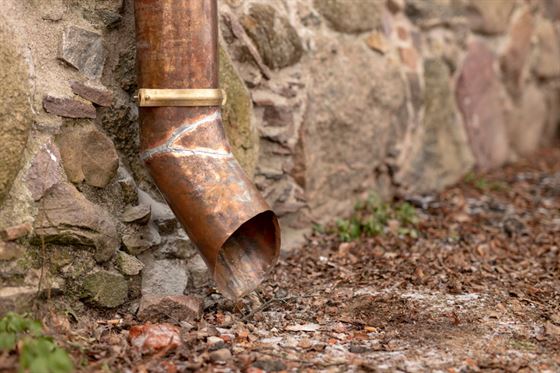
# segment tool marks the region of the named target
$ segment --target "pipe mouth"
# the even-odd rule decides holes
[[[255,216],[241,225],[225,242],[220,249],[214,272],[214,279],[219,290],[229,298],[237,299],[253,291],[266,277],[277,261],[280,249],[280,233],[278,221],[276,216],[270,209]]]

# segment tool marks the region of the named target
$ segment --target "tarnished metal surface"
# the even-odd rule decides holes
[[[236,298],[256,288],[277,260],[280,247],[280,233],[277,218],[233,157],[222,126],[219,107],[166,107],[140,107],[140,135],[142,156],[158,187],[190,237],[200,250],[220,290],[229,297]],[[217,21],[217,5],[215,0],[135,0],[137,43],[138,84],[140,88],[159,89],[201,89],[218,88]]]

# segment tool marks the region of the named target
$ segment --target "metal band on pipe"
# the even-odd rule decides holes
[[[218,106],[225,105],[226,101],[226,94],[224,90],[220,89],[147,89],[143,88],[138,90],[138,105],[141,107],[159,107],[166,106],[177,107],[181,106],[186,107],[213,106]]]

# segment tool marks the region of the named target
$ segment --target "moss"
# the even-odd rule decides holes
[[[219,60],[220,86],[227,92],[227,102],[222,112],[226,135],[230,143],[234,155],[248,175],[252,178],[255,170],[257,153],[257,133],[252,121],[252,102],[250,94],[247,88],[235,69],[229,56],[221,45],[219,51]]]
[[[128,292],[128,284],[125,278],[120,274],[102,270],[89,275],[84,280],[82,289],[83,291],[82,297],[97,306],[104,308],[113,308],[122,304],[126,301]]]

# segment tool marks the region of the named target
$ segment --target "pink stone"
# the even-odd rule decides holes
[[[484,170],[499,166],[505,162],[509,155],[509,148],[505,123],[504,104],[502,100],[502,88],[494,70],[495,55],[480,41],[470,43],[457,83],[456,92],[457,102],[463,117],[470,144],[477,163],[478,167]]]

